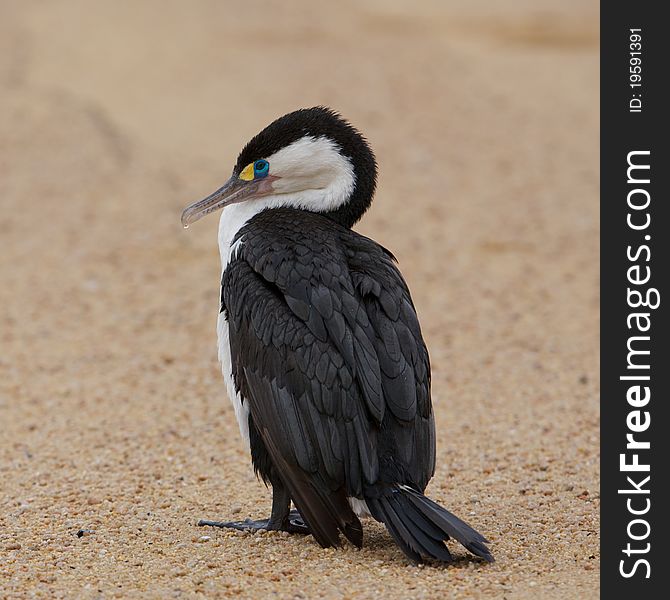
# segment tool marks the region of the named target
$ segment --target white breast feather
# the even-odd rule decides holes
[[[236,390],[233,376],[231,351],[229,337],[229,324],[224,314],[220,311],[217,322],[218,355],[229,398],[233,406],[241,435],[244,441],[249,445],[249,409],[247,404]],[[219,226],[219,246],[223,273],[231,259],[240,249],[243,242],[241,238],[233,244],[231,244],[237,232],[254,213],[247,210],[240,210],[245,208],[245,204],[238,204],[226,208],[222,213]]]
[[[233,257],[239,253],[244,244],[242,237],[233,243],[236,234],[253,216],[268,208],[290,207],[300,209],[313,210],[317,212],[334,210],[347,200],[353,190],[354,176],[352,164],[348,158],[340,154],[336,145],[326,138],[316,138],[305,136],[269,157],[270,171],[280,177],[275,183],[276,194],[228,206],[222,212],[219,225],[218,240],[223,273]],[[242,437],[249,444],[249,432],[248,425],[249,411],[247,402],[236,392],[233,376],[228,321],[221,312],[217,321],[218,354],[229,397],[233,405]]]

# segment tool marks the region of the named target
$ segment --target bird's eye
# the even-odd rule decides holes
[[[258,160],[254,163],[254,173],[255,177],[260,178],[265,177],[268,173],[269,169],[269,165],[268,161],[262,159]]]

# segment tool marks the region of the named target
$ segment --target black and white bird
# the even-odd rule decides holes
[[[223,270],[218,325],[218,351],[226,384],[242,436],[249,445],[254,470],[273,490],[271,517],[266,520],[233,522],[200,521],[202,525],[310,533],[322,547],[339,546],[341,533],[356,546],[362,546],[363,532],[359,516],[371,516],[384,525],[410,560],[453,560],[444,540],[454,538],[479,557],[493,561],[484,536],[423,494],[435,468],[435,428],[431,402],[429,358],[410,293],[392,254],[374,241],[351,230],[370,206],[376,186],[376,160],[365,138],[338,114],[324,106],[295,111],[274,121],[246,144],[238,158],[231,177],[217,192],[183,210],[183,226],[222,208],[218,237]]]

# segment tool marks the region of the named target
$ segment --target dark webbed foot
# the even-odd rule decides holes
[[[294,509],[289,512],[287,519],[269,519],[257,520],[245,519],[244,521],[230,522],[225,522],[205,520],[200,520],[197,526],[210,526],[222,528],[230,528],[243,531],[256,531],[260,530],[273,531],[284,531],[294,534],[310,534],[309,529],[302,518],[298,511]]]

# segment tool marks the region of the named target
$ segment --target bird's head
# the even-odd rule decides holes
[[[261,208],[289,207],[324,214],[346,227],[350,227],[361,218],[370,205],[376,185],[377,166],[373,153],[364,137],[337,113],[325,107],[316,107],[292,112],[274,121],[249,141],[239,155],[231,177],[222,187],[209,196],[189,206],[183,211],[181,219],[185,228],[205,215],[235,203],[258,202]]]

